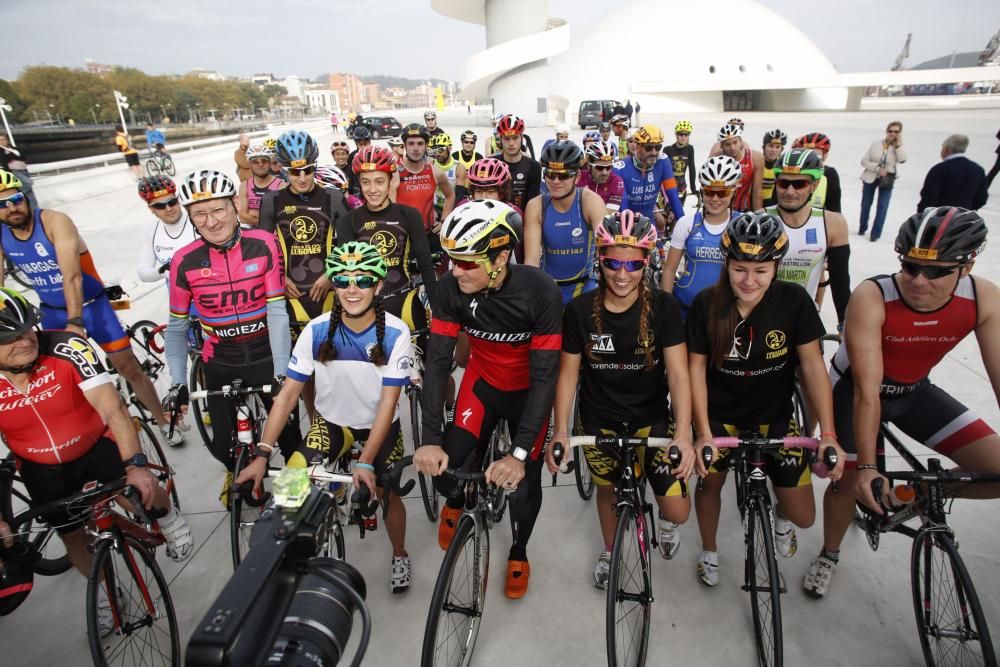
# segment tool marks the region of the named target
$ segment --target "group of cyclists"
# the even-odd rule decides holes
[[[512,450],[486,469],[487,482],[511,489],[512,536],[504,592],[514,600],[528,593],[531,570],[527,547],[542,505],[541,470],[559,471],[553,445],[568,447],[570,433],[671,437],[682,457],[672,466],[662,448],[643,451],[639,457],[660,511],[659,542],[663,558],[674,558],[692,503],[681,486],[694,475],[704,480],[693,500],[702,544],[695,575],[708,587],[720,582],[716,536],[729,457],[712,438],[750,432],[773,437],[813,434],[839,454],[822,506],[824,545],[804,576],[804,590],[817,598],[828,594],[856,497],[880,513],[873,491],[877,426],[886,420],[967,470],[1000,473],[1000,439],[978,416],[929,380],[929,371],[970,332],[975,333],[1000,404],[1000,296],[994,283],[970,275],[988,233],[979,213],[956,208],[927,209],[904,221],[896,238],[899,270],[865,280],[851,293],[846,221],[828,205],[840,186],[824,162],[830,139],[813,132],[792,144],[780,129],[764,133],[762,152],[749,147],[739,118],[723,124],[710,157],[696,169],[689,121],[677,122],[672,146],[654,124],[630,130],[628,119],[615,117],[577,144],[559,133],[534,160],[522,117],[501,113],[480,155],[474,130],[461,133],[457,151],[431,111],[385,146],[374,144],[362,123],[351,130],[355,148],[337,136],[330,149],[333,164],[320,165],[320,146],[309,134],[296,130],[246,146],[251,175],[238,184],[224,170],[200,169],[175,182],[164,176],[140,179],[138,193],[153,214],[139,254],[139,277],[164,284],[170,302],[165,354],[173,385],[162,403],[136,363],[82,237],[66,214],[31,208],[15,175],[0,171],[0,249],[33,284],[40,306],[9,290],[0,291],[0,426],[35,503],[69,494],[84,481],[127,475],[150,505],[167,502],[147,471],[126,412],[88,338],[98,343],[167,433],[172,407],[185,411],[191,318],[204,334],[205,389],[218,389],[238,378],[248,385],[278,384],[255,460],[233,480],[233,411],[224,399],[208,399],[214,439],[205,445],[224,470],[223,505],[235,484],[261,481],[276,450],[288,466],[303,467],[344,455],[354,441],[365,442],[352,476],[373,491],[405,451],[397,404],[407,383],[422,383],[422,438],[412,460],[446,498],[438,529],[439,546],[448,548],[464,503],[446,471],[481,457],[501,419],[508,424]],[[776,498],[775,549],[786,558],[797,552],[797,531],[815,523],[811,471],[802,449],[786,449],[766,467]],[[592,584],[605,588],[616,518],[612,492],[622,464],[613,451],[591,445],[582,451],[597,486],[597,512],[602,538]],[[386,524],[391,547],[390,590],[404,592],[412,580],[403,504],[392,497]],[[843,340],[828,372],[819,340],[825,332],[818,310],[829,283]],[[183,517],[175,511],[159,521],[172,559],[188,558],[194,545]],[[78,523],[52,516],[75,564],[85,573],[85,539]],[[792,397],[800,381],[815,425],[795,423]],[[301,397],[311,420],[304,438],[295,417]],[[457,361],[466,366],[456,393],[450,379]],[[417,350],[412,335],[429,324],[429,334]],[[424,377],[415,377],[415,353],[425,357]],[[689,193],[701,202],[693,213],[682,206]],[[998,491],[985,484],[976,491],[993,498]],[[710,465],[695,453],[711,447]]]

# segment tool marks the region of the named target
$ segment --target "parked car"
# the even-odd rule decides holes
[[[589,126],[598,126],[600,122],[609,121],[611,118],[615,107],[621,106],[621,102],[613,100],[585,100],[580,103],[578,115],[578,123],[581,129],[585,129]]]
[[[364,124],[370,128],[373,139],[388,136],[399,136],[402,130],[402,126],[395,117],[387,116],[377,117],[373,116],[364,118]]]

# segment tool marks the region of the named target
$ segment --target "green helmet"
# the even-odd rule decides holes
[[[799,148],[784,152],[773,168],[776,176],[783,174],[800,174],[810,176],[815,182],[823,177],[824,171],[821,159],[815,150]]]
[[[325,274],[327,278],[331,278],[342,273],[353,271],[365,271],[373,274],[381,280],[385,279],[387,272],[386,264],[380,252],[375,246],[363,241],[351,241],[335,247],[325,260]]]

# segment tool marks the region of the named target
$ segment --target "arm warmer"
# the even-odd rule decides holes
[[[286,374],[290,357],[291,343],[291,336],[285,299],[277,299],[268,302],[266,315],[269,341],[271,348],[275,376]]]
[[[189,317],[183,317],[171,316],[164,332],[165,354],[172,384],[187,385],[187,366],[188,354],[187,331],[189,324]]]
[[[839,324],[843,323],[848,303],[851,293],[849,267],[850,246],[846,244],[841,246],[829,247],[827,257],[830,285]]]

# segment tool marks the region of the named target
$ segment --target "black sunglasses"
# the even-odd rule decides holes
[[[802,190],[811,185],[814,182],[810,180],[792,180],[779,178],[775,180],[778,188],[785,189],[793,188],[796,190]]]
[[[902,270],[907,274],[915,278],[922,274],[929,280],[933,280],[945,277],[951,274],[957,269],[961,268],[962,264],[957,264],[948,266],[930,265],[925,265],[919,264],[906,260],[900,260]]]
[[[162,210],[178,205],[178,198],[172,198],[163,202],[151,203],[150,206],[155,209]]]

